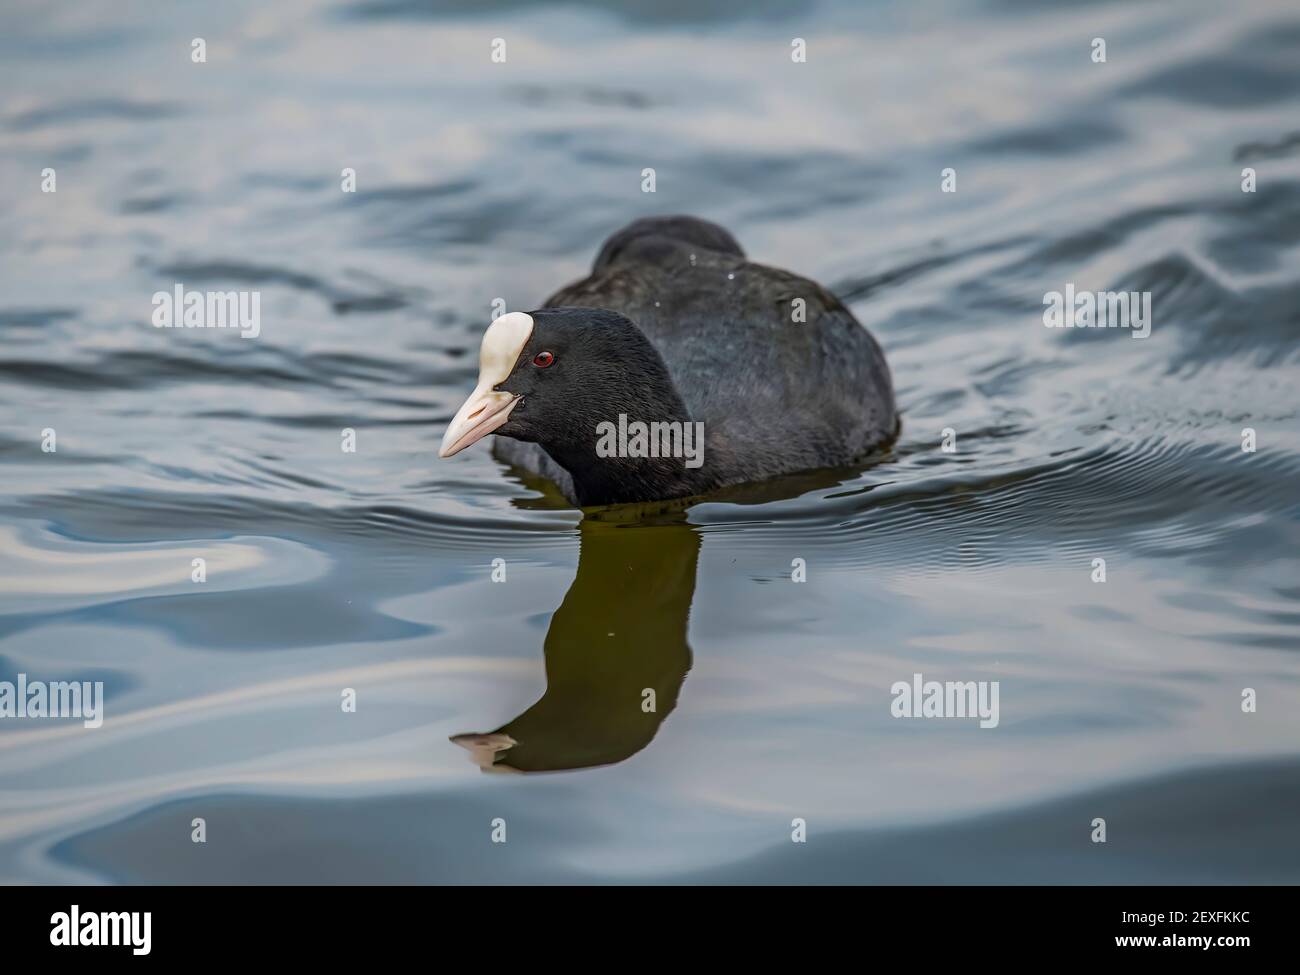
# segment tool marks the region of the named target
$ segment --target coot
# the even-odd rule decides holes
[[[605,242],[588,277],[556,292],[539,311],[507,313],[490,324],[481,342],[479,383],[448,426],[439,453],[447,458],[493,432],[503,460],[551,478],[575,505],[591,506],[695,496],[725,486],[800,471],[849,464],[896,434],[897,420],[890,373],[879,345],[841,302],[813,280],[749,261],[731,234],[717,225],[689,216],[638,219]]]

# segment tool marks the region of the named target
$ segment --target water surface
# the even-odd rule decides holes
[[[779,3],[281,3],[58,5],[8,2],[0,57],[0,676],[104,681],[105,723],[0,720],[0,879],[9,882],[792,882],[1300,882],[1300,417],[1300,14],[1287,4]],[[755,259],[809,274],[840,294],[887,349],[904,422],[897,444],[860,466],[736,490],[700,503],[586,516],[482,447],[437,461],[442,430],[474,381],[476,344],[497,300],[523,310],[584,273],[604,237],[637,215],[688,212],[725,224]],[[186,287],[261,292],[262,336],[152,328],[151,294]],[[1152,292],[1152,335],[1043,328],[1042,295],[1066,286]],[[1000,682],[1000,724],[891,718],[891,685],[919,672],[932,679]],[[190,61],[191,38],[207,40],[208,63]],[[339,191],[343,167],[357,170],[357,193]],[[57,170],[57,193],[39,192],[43,168]],[[657,193],[641,193],[642,168],[656,168]],[[1089,842],[1096,817],[1107,819],[1108,843]],[[939,192],[944,168],[957,170],[957,193]],[[206,819],[208,843],[190,842],[194,818]],[[807,40],[808,62],[790,61],[794,37]],[[792,820],[807,822],[808,843],[791,843]]]

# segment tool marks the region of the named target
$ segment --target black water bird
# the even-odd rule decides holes
[[[895,436],[898,424],[889,369],[877,342],[836,297],[810,279],[750,261],[726,229],[695,218],[681,216],[638,219],[605,241],[589,276],[555,293],[539,311],[508,313],[491,323],[481,343],[479,384],[446,429],[439,455],[447,458],[492,432],[498,435],[497,452],[504,460],[554,480],[571,502],[591,506],[695,496],[722,487],[801,471],[848,465]]]

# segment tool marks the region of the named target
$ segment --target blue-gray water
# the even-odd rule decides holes
[[[105,724],[0,719],[0,881],[17,882],[689,881],[1300,882],[1300,396],[1300,11],[1288,3],[568,3],[4,3],[0,61],[0,678],[103,680]],[[755,259],[813,276],[841,295],[887,350],[904,419],[901,440],[876,463],[715,498],[684,511],[591,521],[477,448],[437,461],[441,431],[474,382],[476,344],[497,299],[524,310],[584,272],[603,237],[638,215],[689,212],[727,225]],[[1152,292],[1152,335],[1043,328],[1042,297],[1067,286]],[[262,335],[151,327],[152,294],[175,287],[261,292]],[[891,717],[891,685],[920,672],[928,679],[1000,682],[1000,723]],[[517,743],[504,764],[551,774],[486,774],[450,736],[505,728]]]

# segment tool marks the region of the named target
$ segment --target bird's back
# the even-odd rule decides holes
[[[610,308],[633,320],[660,352],[693,419],[704,421],[708,441],[725,446],[730,462],[752,479],[800,470],[847,464],[894,434],[896,420],[890,374],[879,346],[841,302],[813,281],[781,270],[749,262],[726,230],[689,217],[640,219],[606,241],[591,276],[558,291],[546,305]]]

